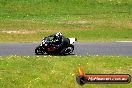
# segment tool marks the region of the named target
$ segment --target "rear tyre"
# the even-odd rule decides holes
[[[35,49],[35,54],[38,55],[43,55],[45,53],[42,48],[43,47],[39,46]]]
[[[66,48],[62,49],[61,54],[62,55],[69,55],[73,52],[74,48],[74,46],[72,45],[70,45]]]

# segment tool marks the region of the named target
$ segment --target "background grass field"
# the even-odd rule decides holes
[[[13,56],[9,56],[7,57],[0,57],[0,88],[125,88],[131,88],[132,84],[132,83],[128,84],[89,84],[81,86],[76,83],[76,77],[78,73],[78,68],[81,66],[83,66],[86,71],[86,73],[91,74],[128,74],[132,75],[132,58],[130,57],[123,57],[109,56],[111,57],[106,56],[100,57],[102,56],[88,56],[90,57],[85,56],[81,57],[77,56],[57,57],[57,56],[52,57],[47,56],[43,57],[25,57]]]
[[[130,0],[1,0],[0,3],[0,42],[37,42],[41,40],[44,37],[50,34],[55,33],[59,31],[63,33],[65,36],[70,37],[77,37],[79,41],[112,41],[127,40],[131,40],[132,38],[132,1]]]

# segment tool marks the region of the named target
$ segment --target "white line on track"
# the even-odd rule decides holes
[[[132,42],[132,41],[115,41],[118,42],[129,42],[127,43],[131,42]]]

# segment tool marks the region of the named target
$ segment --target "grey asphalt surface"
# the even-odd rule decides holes
[[[78,42],[74,44],[75,48],[74,52],[73,53],[74,55],[89,56],[132,56],[132,42],[84,42],[80,43],[82,42]],[[36,47],[40,44],[38,43],[21,43],[11,44],[7,44],[1,43],[0,46],[0,56],[16,55],[19,56],[36,56],[34,52],[35,47]]]

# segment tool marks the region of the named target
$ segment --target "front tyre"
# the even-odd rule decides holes
[[[43,47],[40,46],[36,47],[35,52],[36,55],[43,55],[45,53],[42,48]]]

